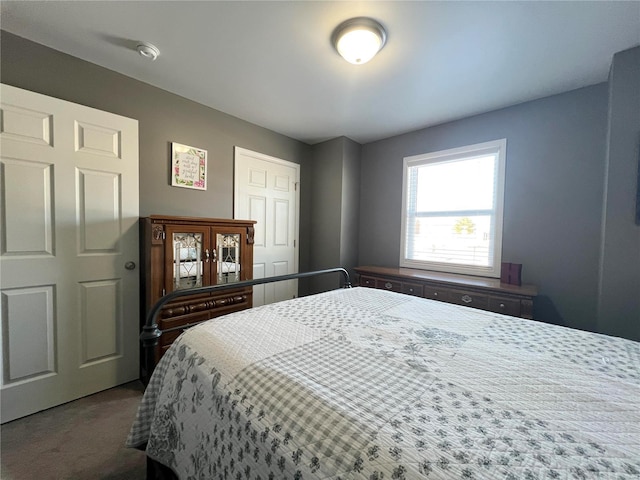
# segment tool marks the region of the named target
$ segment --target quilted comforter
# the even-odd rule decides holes
[[[484,479],[533,479],[640,478],[640,343],[374,289],[360,288],[338,290],[247,310],[212,320],[185,332],[162,358],[144,395],[127,442],[132,448],[146,444],[147,455],[172,469],[180,479]]]

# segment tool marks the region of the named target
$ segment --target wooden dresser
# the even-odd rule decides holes
[[[360,276],[359,282],[360,286],[384,289],[417,296],[505,314],[529,319],[533,319],[533,302],[538,290],[532,285],[524,285],[520,286],[501,284],[499,279],[435,272],[415,269],[368,266],[354,268]]]
[[[152,215],[140,219],[141,257],[141,328],[144,323],[150,309],[162,296],[175,290],[248,280],[252,279],[253,265],[254,221]],[[214,317],[252,307],[252,286],[213,293],[181,297],[167,304],[160,312],[157,319],[158,326],[161,330],[174,329],[161,335],[155,354],[155,363],[185,328]]]

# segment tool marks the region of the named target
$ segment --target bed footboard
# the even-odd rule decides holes
[[[190,295],[208,293],[283,281],[304,278],[333,273],[341,273],[344,281],[342,288],[350,288],[351,286],[349,274],[346,269],[338,267],[336,268],[283,275],[258,279],[249,280],[227,284],[215,285],[175,291],[163,296],[150,310],[142,330],[140,337],[144,351],[144,374],[142,380],[145,385],[147,385],[155,367],[154,347],[158,344],[159,339],[163,333],[172,331],[172,329],[164,330],[160,330],[156,321],[157,316],[164,305],[177,298]],[[186,328],[181,325],[180,329]]]

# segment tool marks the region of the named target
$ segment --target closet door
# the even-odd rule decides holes
[[[235,146],[234,175],[234,218],[256,220],[255,233],[253,279],[294,273],[298,273],[298,249],[297,245],[299,218],[299,165]],[[255,286],[253,290],[253,305],[257,306],[297,297],[298,288],[297,279],[281,282]]]

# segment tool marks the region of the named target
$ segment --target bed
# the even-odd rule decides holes
[[[146,448],[147,456],[181,479],[368,479],[535,479],[640,478],[640,343],[372,288],[347,288],[250,309],[205,322],[183,333],[155,367],[127,440],[128,447]]]

